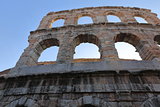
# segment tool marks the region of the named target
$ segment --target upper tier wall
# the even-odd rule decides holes
[[[28,66],[37,65],[38,63],[38,59],[43,51],[48,48],[52,46],[58,46],[59,48],[57,56],[57,59],[56,59],[58,63],[67,62],[72,62],[74,58],[73,57],[73,56],[75,52],[75,47],[82,43],[90,43],[95,44],[99,48],[100,56],[100,60],[103,61],[109,61],[120,60],[118,56],[117,49],[116,51],[115,44],[117,42],[126,42],[133,45],[139,53],[143,61],[144,60],[159,60],[160,58],[160,49],[157,44],[158,43],[154,41],[154,38],[160,35],[160,26],[158,25],[154,26],[150,24],[144,24],[128,23],[130,24],[122,23],[98,23],[98,24],[76,25],[64,26],[64,27],[48,29],[44,29],[33,31],[29,37],[29,46],[25,49],[16,66],[24,66],[24,65]]]
[[[135,8],[123,7],[93,7],[91,8],[86,8],[70,10],[55,12],[48,13],[42,20],[38,30],[31,32],[31,35],[29,37],[29,45],[24,51],[16,65],[16,67],[29,66],[38,65],[38,60],[42,52],[48,48],[55,46],[59,47],[57,56],[56,63],[68,63],[73,62],[74,58],[75,49],[79,44],[84,43],[91,43],[96,45],[99,49],[100,57],[100,61],[117,61],[122,60],[118,56],[117,50],[115,47],[115,42],[126,42],[134,46],[142,59],[142,60],[155,61],[160,61],[160,49],[158,45],[160,42],[159,40],[160,36],[160,21],[157,17],[157,15],[146,9]],[[78,19],[83,16],[90,16],[94,22],[92,24],[78,25],[77,24]],[[108,23],[105,15],[115,15],[119,17],[123,23]],[[53,22],[59,19],[65,19],[65,26],[49,29],[52,22]],[[137,23],[134,16],[143,17],[149,23],[147,24]]]
[[[46,15],[42,20],[38,28],[39,29],[44,29],[51,28],[51,24],[57,20],[60,19],[65,19],[64,26],[69,25],[77,25],[78,20],[80,17],[87,16],[91,17],[93,21],[93,23],[108,22],[106,18],[107,15],[114,15],[120,18],[121,22],[128,23],[137,23],[135,17],[140,17],[144,19],[150,24],[160,24],[160,20],[157,18],[157,14],[151,12],[151,10],[138,8],[122,7],[87,7],[89,8],[84,8],[78,9],[68,10],[56,12],[51,12]]]

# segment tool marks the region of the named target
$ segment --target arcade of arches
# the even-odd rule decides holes
[[[97,36],[92,35],[88,35],[86,34],[84,35],[80,35],[74,38],[73,42],[70,48],[73,49],[74,53],[72,56],[74,59],[77,58],[96,58],[100,59],[102,58],[101,43]],[[126,59],[142,60],[143,58],[143,57],[142,53],[139,53],[140,49],[142,46],[141,39],[136,36],[132,34],[122,33],[121,33],[114,37],[115,45],[115,47],[118,53],[119,57],[119,58]],[[54,39],[47,39],[49,40],[45,40],[39,43],[41,44],[37,46],[36,49],[38,51],[39,55],[41,54],[41,50],[39,49],[41,45],[41,48],[44,50],[52,46],[59,46],[59,44],[58,40]],[[92,57],[86,57],[83,55],[77,54],[79,53],[83,54],[84,51],[91,56],[93,56],[90,54],[94,54],[97,53],[97,55]],[[153,39],[158,43],[159,43],[158,40],[159,40],[159,36],[157,36]],[[55,55],[55,58],[57,58],[58,54],[58,49],[55,50],[57,51],[53,50],[53,52],[57,53],[57,55]],[[80,51],[79,49],[77,53],[77,50],[79,46],[83,46]],[[38,58],[43,60],[41,61],[48,61],[42,58],[40,58]],[[122,51],[124,55],[123,55],[124,57],[120,56],[122,55],[121,53]],[[53,57],[51,53],[49,56]],[[129,52],[127,55],[127,51]],[[46,55],[48,55],[47,52]],[[56,60],[57,59],[53,60],[56,61]],[[88,50],[87,48],[88,45]],[[126,52],[126,56],[125,54]],[[91,52],[92,51],[94,52]]]

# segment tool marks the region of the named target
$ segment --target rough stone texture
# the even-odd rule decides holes
[[[87,8],[83,8],[79,9],[68,10],[57,12],[51,12],[46,15],[41,22],[38,28],[39,29],[43,29],[50,28],[52,23],[59,19],[64,19],[65,21],[65,25],[77,25],[78,19],[83,16],[87,16],[91,17],[94,23],[107,22],[106,15],[114,15],[119,17],[121,21],[121,22],[128,23],[135,23],[136,21],[137,20],[133,17],[141,17],[145,19],[148,23],[153,24],[160,24],[160,20],[158,19],[156,14],[152,13],[151,14],[151,10],[145,9],[136,8],[124,7],[91,7]]]
[[[14,68],[6,70],[0,73],[0,107],[160,107],[160,49],[158,45],[160,42],[160,21],[157,17],[156,14],[147,9],[124,7],[92,7],[90,8],[86,8],[62,11],[58,12],[50,12],[43,18],[37,30],[31,32],[29,38],[29,46],[24,51],[19,60]],[[86,42],[95,44],[99,47],[99,51],[101,55],[100,59],[81,59],[75,60],[73,58],[75,47],[82,43],[86,43]],[[129,60],[125,60],[119,59],[115,45],[116,42],[126,42],[132,44],[138,51],[143,61]],[[52,46],[59,46],[59,50],[56,62],[38,62],[38,59],[43,50]],[[77,25],[77,20],[83,16],[90,16],[94,22],[93,24]],[[109,23],[105,17],[108,15],[116,15],[123,21],[119,23]],[[65,25],[57,28],[50,28],[51,23],[59,19],[65,19]],[[136,16],[144,18],[149,23],[137,23],[134,17]]]
[[[37,65],[37,61],[42,51],[52,46],[59,46],[59,50],[57,60],[60,63],[73,61],[73,58],[75,47],[81,43],[86,42],[92,43],[98,46],[100,51],[101,57],[100,59],[104,61],[110,61],[119,60],[117,52],[114,45],[115,42],[127,42],[131,44],[136,48],[143,60],[159,60],[160,49],[157,44],[154,40],[154,37],[158,37],[156,36],[160,34],[160,25],[142,24],[132,23],[128,24],[114,23],[97,23],[99,24],[81,25],[74,26],[72,25],[59,28],[46,29],[33,31],[29,37],[29,40],[30,44],[25,50],[21,57],[17,63],[17,66],[26,66]],[[66,41],[68,42],[63,42]]]
[[[59,50],[57,60],[58,63],[71,62],[73,61],[73,58],[75,47],[81,43],[92,43],[98,46],[101,56],[100,60],[107,61],[119,60],[117,52],[115,48],[114,43],[119,42],[127,42],[131,44],[136,48],[143,60],[160,60],[159,56],[160,52],[160,49],[156,43],[160,43],[160,40],[158,40],[160,37],[160,21],[155,14],[150,11],[151,10],[137,8],[121,7],[96,7],[94,8],[86,8],[70,10],[55,12],[48,13],[42,20],[37,30],[32,32],[29,37],[29,46],[27,47],[17,63],[16,67],[21,66],[28,66],[37,65],[38,63],[37,61],[43,50],[52,46],[59,46]],[[78,18],[83,16],[88,16],[92,17],[94,24],[82,25],[77,25]],[[118,23],[109,23],[105,20],[102,20],[101,16],[105,17],[107,15],[115,15],[120,18],[122,22]],[[50,28],[51,23],[59,19],[65,19],[65,26],[58,28]],[[134,17],[137,16],[144,18],[148,23],[136,23]],[[75,21],[72,24],[71,21]]]
[[[13,71],[9,73],[6,75],[0,75],[6,78],[10,77],[14,77],[30,75],[48,74],[55,73],[63,74],[64,73],[71,73],[69,72],[76,73],[89,73],[99,71],[103,72],[104,71],[116,71],[117,73],[123,71],[127,71],[131,73],[135,73],[143,71],[145,71],[156,70],[154,71],[160,70],[160,63],[156,61],[152,62],[154,61],[102,61],[98,62],[81,62],[73,63],[55,64],[39,65],[27,67],[15,68],[11,70]]]
[[[8,78],[6,79],[2,77],[0,79],[0,89],[1,97],[0,101],[1,101],[0,105],[6,107],[15,107],[15,105],[24,105],[30,107],[79,107],[85,104],[89,104],[98,107],[141,107],[139,106],[146,107],[160,107],[160,101],[159,103],[160,97],[160,75],[159,71],[153,71],[141,71],[141,73],[130,73],[126,71],[121,71],[119,74],[114,71],[93,72],[91,73],[71,73],[58,74],[60,73],[52,74],[41,75],[33,76],[35,75],[29,76],[23,76],[15,78]]]

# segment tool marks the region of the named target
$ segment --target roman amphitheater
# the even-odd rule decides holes
[[[39,27],[35,31],[31,31],[28,39],[29,45],[24,51],[17,63],[15,67],[4,71],[0,73],[0,103],[1,107],[160,107],[160,47],[157,45],[160,45],[160,19],[158,19],[157,14],[153,13],[148,9],[125,7],[90,7],[84,8],[48,13],[41,21]],[[73,57],[76,47],[82,43],[90,43],[94,44],[99,48],[100,58],[98,59],[74,59]],[[142,59],[143,60],[125,60],[120,58],[114,44],[118,42],[125,42],[134,46]],[[56,61],[52,62],[38,62],[39,57],[43,51],[52,46],[58,46],[59,49]],[[78,24],[78,19],[85,16],[92,17],[93,23],[89,24]],[[117,16],[122,21],[117,23],[109,22],[106,17],[109,15]],[[66,20],[63,27],[52,27],[51,24],[60,19]],[[141,17],[148,23],[138,23],[134,17]]]

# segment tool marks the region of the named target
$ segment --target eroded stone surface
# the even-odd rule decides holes
[[[29,45],[21,56],[19,60],[16,65],[16,67],[28,66],[37,65],[38,63],[38,59],[43,51],[47,48],[54,46],[59,46],[59,51],[57,57],[57,63],[73,62],[73,56],[75,52],[75,47],[82,43],[92,43],[98,46],[100,54],[100,60],[105,61],[111,61],[120,60],[118,57],[117,51],[114,44],[117,42],[126,42],[132,44],[140,55],[143,60],[147,60],[154,61],[152,60],[160,61],[159,53],[160,55],[160,49],[157,44],[160,42],[158,39],[160,34],[160,21],[155,14],[150,11],[151,10],[137,8],[121,7],[94,7],[90,8],[86,8],[70,10],[57,12],[52,12],[46,15],[42,20],[39,27],[36,31],[31,32],[29,39]],[[77,20],[83,16],[90,16],[94,22],[92,24],[82,25],[77,25]],[[108,15],[116,15],[121,19],[121,23],[110,23],[105,20],[101,20]],[[65,25],[61,27],[57,28],[50,28],[51,23],[59,19],[65,19]],[[148,23],[140,23],[136,22],[135,18],[136,16],[144,18]]]
[[[62,11],[58,12],[50,12],[43,18],[37,30],[31,32],[29,38],[29,46],[24,51],[15,67],[0,73],[0,106],[3,107],[160,107],[160,49],[156,43],[160,43],[160,21],[154,13],[149,10],[145,9],[125,7],[93,7],[89,8],[86,8]],[[73,57],[75,47],[81,43],[86,43],[86,42],[94,44],[98,46],[101,55],[100,59],[82,59],[74,60]],[[117,42],[126,42],[132,44],[138,51],[143,61],[129,60],[125,60],[119,59],[117,52],[114,45]],[[42,51],[52,46],[59,46],[59,50],[57,60],[54,62],[38,62],[38,59]],[[85,25],[77,25],[77,19],[83,16],[90,16],[94,23]],[[108,23],[105,17],[107,15],[116,15],[123,21],[119,23]],[[50,28],[51,23],[59,19],[65,19],[65,25],[58,28]],[[142,17],[148,22],[147,24],[137,23],[134,16]]]
[[[98,24],[86,25],[68,26],[57,28],[43,30],[39,30],[32,32],[29,38],[30,44],[25,50],[24,52],[17,63],[16,67],[21,66],[27,66],[38,65],[38,58],[39,58],[42,51],[52,46],[59,46],[59,50],[57,60],[58,63],[72,62],[73,60],[74,51],[76,46],[81,43],[86,42],[92,43],[98,46],[100,51],[101,56],[100,60],[105,61],[111,61],[120,60],[118,57],[117,51],[115,48],[114,44],[117,42],[127,42],[131,44],[136,48],[140,55],[143,60],[148,60],[152,61],[156,60],[159,61],[160,48],[158,46],[154,39],[155,36],[160,34],[160,27],[159,25],[155,26],[147,24],[141,25],[143,24],[127,24],[123,25],[117,24],[111,23],[113,24],[103,23],[105,24],[100,23]],[[68,42],[63,42],[66,41]]]
[[[10,107],[15,107],[15,105],[25,105],[29,107],[33,106],[36,107],[78,107],[84,104],[90,104],[99,107],[125,107],[123,106],[129,107],[142,106],[146,107],[146,105],[157,105],[152,107],[158,107],[159,105],[160,84],[159,71],[149,71],[138,73],[131,73],[124,71],[120,73],[116,73],[114,70],[110,72],[105,72],[83,73],[75,73],[55,74],[41,75],[33,76],[35,75],[29,76],[25,76],[14,78],[10,78],[6,79],[1,77],[1,83],[0,81],[1,88],[0,90],[2,98],[0,100],[2,106]]]

